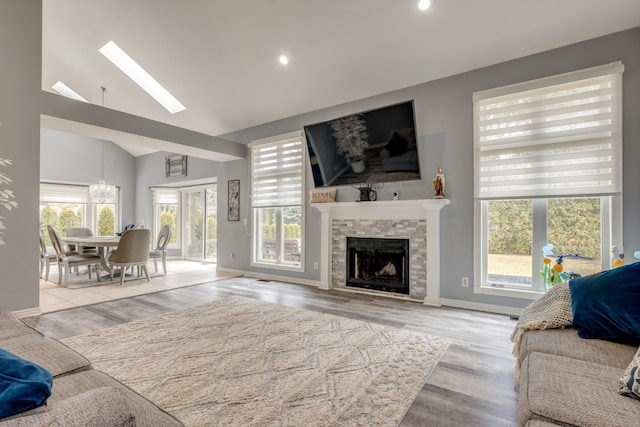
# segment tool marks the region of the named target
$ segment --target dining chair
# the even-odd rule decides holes
[[[155,249],[149,253],[149,258],[154,260],[154,264],[155,272],[158,272],[157,260],[161,258],[164,274],[165,275],[167,274],[166,259],[166,248],[170,240],[171,234],[171,229],[170,225],[166,224],[160,229],[157,237],[157,241]]]
[[[115,267],[120,267],[120,284],[123,285],[126,273],[126,269],[130,267],[139,267],[145,274],[147,281],[150,281],[147,266],[149,258],[149,248],[151,233],[149,229],[131,229],[123,233],[119,241],[117,249],[111,252],[107,261],[111,269],[111,279],[113,280],[115,271]]]
[[[49,225],[47,226],[49,235],[57,256],[58,272],[58,284],[67,284],[69,277],[69,269],[87,265],[89,279],[91,279],[91,266],[94,265],[98,282],[100,279],[100,258],[97,254],[69,252],[65,251],[60,237],[55,227]],[[61,279],[64,273],[64,280]]]
[[[92,236],[94,235],[91,229],[83,227],[73,227],[66,229],[66,237],[73,237]],[[83,253],[90,252],[96,252],[96,247],[87,247],[83,246],[82,251]],[[79,252],[75,245],[69,244],[68,243],[68,247],[70,251],[75,251]]]
[[[40,272],[39,277],[48,280],[50,270],[50,266],[51,262],[57,262],[57,254],[49,252],[46,246],[46,243],[41,229],[39,230],[40,246]],[[44,271],[44,277],[42,276]]]

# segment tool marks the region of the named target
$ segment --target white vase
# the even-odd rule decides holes
[[[354,173],[360,173],[364,171],[365,169],[365,164],[364,159],[360,159],[360,160],[351,162],[351,166],[352,168]]]

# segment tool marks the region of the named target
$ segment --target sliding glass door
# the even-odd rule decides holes
[[[184,209],[184,213],[183,218],[185,218],[183,226],[184,245],[185,251],[184,256],[187,260],[207,262],[213,263],[217,262],[217,186],[210,186],[205,188],[201,188],[183,191]]]

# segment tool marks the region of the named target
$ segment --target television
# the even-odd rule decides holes
[[[400,103],[337,118],[323,122],[304,126],[309,159],[316,188],[350,185],[355,187],[370,186],[376,184],[399,181],[417,180],[421,178],[414,110],[414,100]]]

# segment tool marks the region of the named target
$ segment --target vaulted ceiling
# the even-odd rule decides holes
[[[431,9],[421,12],[414,0],[43,0],[43,90],[50,91],[55,82],[62,81],[92,103],[103,105],[102,85],[108,89],[103,101],[105,107],[212,135],[218,135],[433,80],[630,28],[640,26],[640,0],[432,0]],[[113,65],[97,50],[112,39],[187,107],[183,112],[171,114]],[[128,141],[122,144],[135,155],[147,153]],[[286,67],[277,61],[282,52],[291,58]]]

